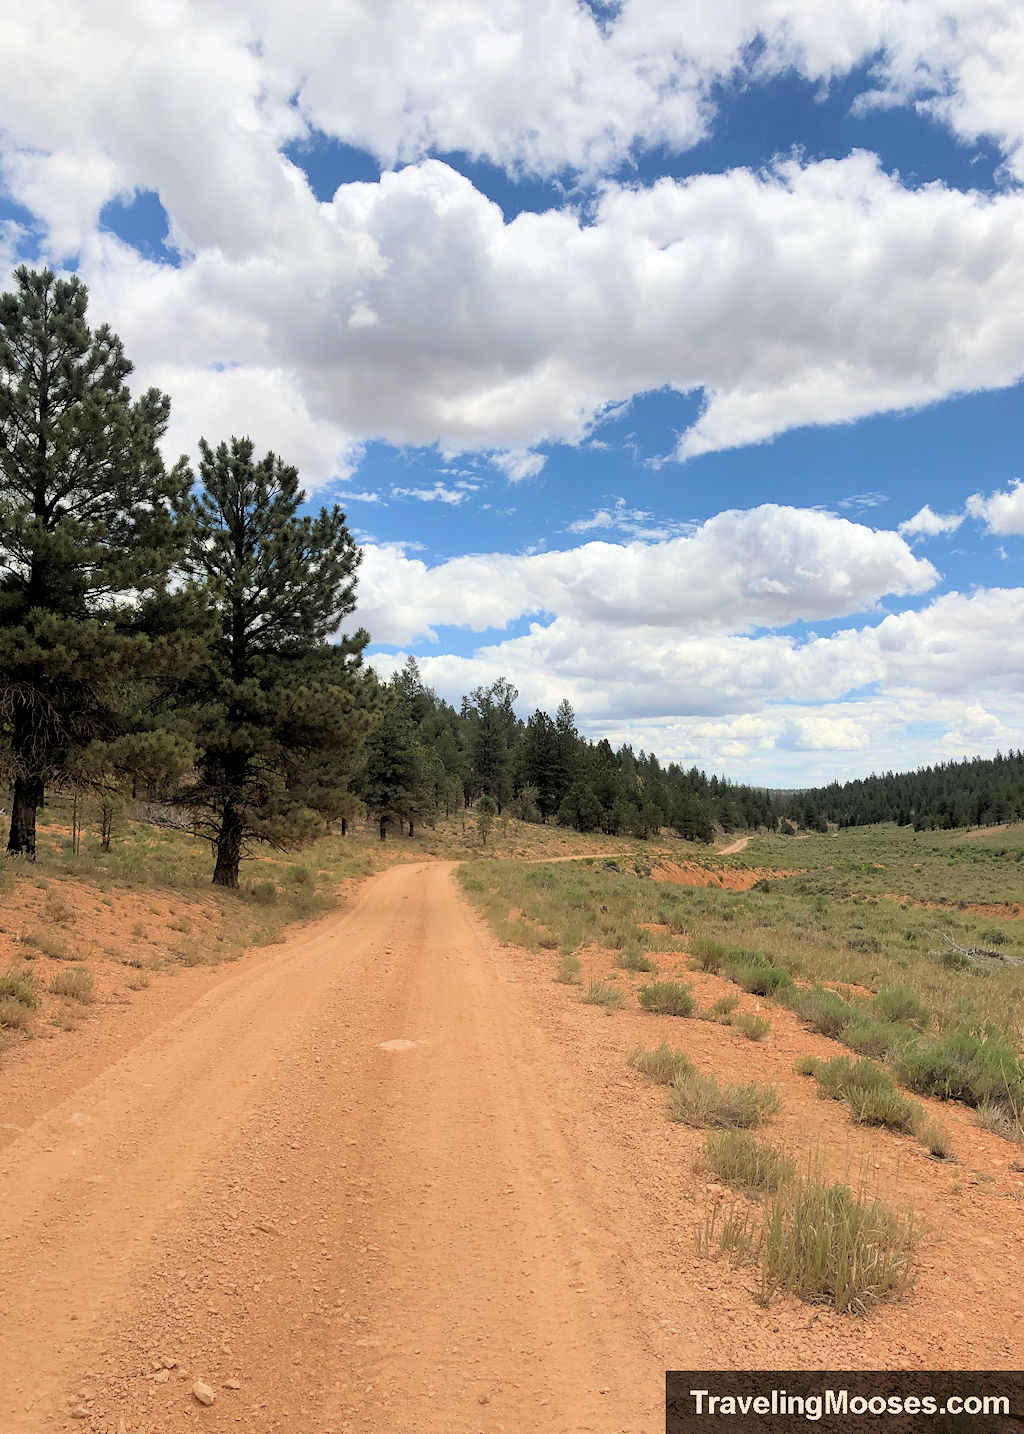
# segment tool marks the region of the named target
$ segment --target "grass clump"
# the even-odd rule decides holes
[[[702,1020],[711,1021],[722,1024],[731,1024],[732,1015],[739,1003],[739,996],[728,995],[719,998],[707,1009],[698,1013],[698,1018]]]
[[[563,984],[581,984],[580,972],[582,968],[582,963],[579,958],[571,954],[567,954],[561,957],[558,968],[554,977],[554,981]]]
[[[829,1304],[842,1314],[862,1314],[881,1301],[901,1295],[913,1280],[917,1225],[913,1212],[897,1212],[881,1200],[840,1182],[829,1184],[810,1174],[787,1185],[767,1210],[759,1243],[762,1282],[761,1301],[766,1304],[777,1291],[785,1291],[808,1302]]]
[[[691,989],[687,983],[677,981],[654,982],[641,987],[638,993],[638,998],[642,1008],[652,1013],[683,1017],[692,1016],[696,1008],[696,1002]]]
[[[951,1138],[948,1129],[936,1120],[924,1117],[917,1124],[914,1132],[919,1140],[935,1159],[948,1160],[953,1158],[953,1150]]]
[[[615,964],[619,968],[635,972],[652,973],[658,970],[656,963],[646,956],[639,948],[630,946],[622,949],[618,954]]]
[[[1021,1119],[1021,1113],[1008,1103],[997,1101],[989,1101],[976,1111],[976,1122],[980,1127],[1013,1143],[1024,1143],[1024,1124]]]
[[[772,1087],[756,1082],[723,1085],[712,1075],[703,1075],[693,1070],[675,1079],[669,1089],[668,1114],[670,1119],[698,1128],[749,1128],[761,1124],[780,1109],[779,1097]]]
[[[689,953],[696,963],[699,969],[708,972],[717,972],[721,970],[727,958],[727,948],[720,942],[708,937],[697,937],[690,942]]]
[[[621,1009],[624,1003],[624,994],[620,988],[610,984],[598,981],[592,981],[580,998],[583,1003],[603,1007],[609,1015],[614,1011]]]
[[[52,980],[50,988],[53,994],[69,998],[83,1004],[88,1004],[93,1000],[94,977],[86,968],[80,966],[58,973]]]
[[[658,1048],[650,1049],[640,1046],[630,1053],[627,1061],[630,1066],[657,1083],[669,1086],[676,1080],[693,1072],[695,1068],[689,1058],[681,1052],[672,1050],[665,1041]]]
[[[795,1171],[795,1161],[774,1144],[759,1141],[746,1129],[722,1129],[709,1133],[697,1164],[708,1171],[719,1181],[750,1196],[777,1193],[786,1182],[792,1179]]]
[[[766,1016],[757,1012],[743,1012],[735,1017],[733,1024],[746,1035],[749,1040],[757,1042],[763,1040],[769,1033],[771,1029],[771,1022]]]

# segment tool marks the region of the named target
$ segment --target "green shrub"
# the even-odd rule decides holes
[[[832,1038],[839,1036],[844,1027],[858,1014],[857,1008],[833,991],[818,984],[810,988],[793,988],[786,993],[787,1002],[796,1015],[812,1029]]]
[[[624,1002],[624,994],[619,987],[598,981],[592,981],[580,999],[584,1004],[591,1004],[603,1007],[608,1014],[620,1009]]]
[[[931,1013],[929,1007],[911,990],[901,985],[881,988],[871,1002],[872,1014],[882,1021],[915,1026],[923,1030],[928,1024]]]
[[[923,1039],[901,1051],[896,1068],[899,1079],[913,1090],[942,1099],[959,1099],[972,1106],[980,1107],[993,1100],[1004,1100],[1016,1109],[1024,1108],[1024,1071],[1019,1057],[997,1037],[983,1036],[961,1030],[951,1032],[937,1039]]]
[[[715,1000],[710,1007],[703,1011],[697,1013],[699,1019],[725,1024],[730,1024],[732,1015],[739,1003],[739,997],[734,995],[726,995]]]
[[[752,1041],[759,1041],[764,1039],[769,1033],[771,1029],[771,1021],[761,1013],[753,1012],[744,1012],[735,1017],[733,1024],[739,1029]]]
[[[697,937],[690,941],[689,953],[696,962],[699,969],[709,972],[719,972],[727,959],[727,949],[722,943],[707,937]]]
[[[32,948],[53,959],[62,960],[73,960],[74,956],[69,950],[67,941],[56,933],[46,932],[38,929],[27,932],[21,936],[20,941],[26,946]]]
[[[659,1047],[652,1049],[638,1047],[628,1056],[628,1064],[657,1083],[669,1085],[678,1078],[693,1072],[695,1068],[687,1056],[670,1048],[664,1041]]]
[[[654,982],[641,987],[638,993],[639,1004],[646,1010],[653,1013],[682,1017],[692,1016],[696,1007],[696,1002],[691,989],[687,983],[677,981]]]
[[[615,963],[619,968],[636,972],[650,973],[658,970],[656,963],[642,953],[638,948],[630,946],[622,949],[617,956]]]
[[[250,894],[253,901],[260,905],[272,905],[278,900],[278,890],[276,884],[272,881],[261,881],[254,884],[251,889]]]
[[[778,1146],[759,1141],[746,1129],[721,1129],[709,1133],[698,1163],[709,1171],[720,1181],[748,1195],[773,1194],[794,1175],[795,1161],[784,1154]]]
[[[854,1120],[862,1124],[882,1126],[905,1133],[912,1132],[924,1114],[917,1104],[908,1100],[897,1091],[890,1075],[873,1061],[863,1058],[851,1062],[848,1057],[841,1056],[826,1062],[819,1062],[808,1073],[813,1075],[823,1096],[847,1102]]]
[[[561,958],[558,969],[553,979],[557,982],[564,984],[580,984],[581,979],[579,974],[582,968],[582,962],[575,955],[567,954]]]
[[[840,1031],[840,1039],[859,1054],[884,1060],[890,1060],[909,1043],[916,1039],[917,1033],[913,1028],[899,1023],[860,1015]]]
[[[782,990],[793,986],[792,975],[784,968],[774,966],[765,961],[730,961],[727,967],[727,976],[749,993],[764,996],[771,996]]]
[[[701,1075],[695,1071],[674,1079],[669,1091],[668,1112],[670,1119],[699,1128],[736,1127],[747,1128],[759,1125],[780,1109],[780,1101],[773,1088],[757,1082],[721,1085],[713,1075]]]

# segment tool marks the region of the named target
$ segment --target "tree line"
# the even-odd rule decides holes
[[[385,838],[390,826],[413,831],[417,822],[430,821],[482,800],[493,803],[493,810],[530,822],[556,822],[580,830],[648,838],[667,828],[682,838],[710,843],[715,833],[776,825],[768,791],[738,784],[674,763],[663,765],[656,756],[624,744],[615,751],[607,740],[590,741],[579,734],[571,705],[564,699],[553,717],[538,708],[525,722],[514,711],[519,692],[504,677],[473,690],[456,709],[425,685],[414,657],[382,687],[383,716],[367,740],[365,760],[355,788]]]
[[[866,778],[803,791],[789,797],[782,809],[785,820],[812,830],[824,830],[829,822],[844,828],[890,821],[919,830],[985,826],[1024,820],[1024,752],[1012,751],[989,758],[975,758],[923,767],[911,772],[874,774]]]

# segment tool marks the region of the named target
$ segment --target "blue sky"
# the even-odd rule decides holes
[[[1024,17],[1016,6],[983,0],[727,3],[716,8],[659,0],[590,7],[573,0],[492,0],[471,23],[462,4],[251,4],[99,6],[84,30],[69,0],[51,0],[4,23],[10,81],[0,99],[0,267],[26,261],[79,271],[90,287],[93,315],[121,333],[141,384],[158,383],[173,399],[168,456],[242,431],[300,466],[312,503],[340,501],[364,547],[359,612],[382,673],[415,653],[428,680],[449,699],[503,674],[519,688],[522,714],[570,697],[582,730],[741,779],[790,786],[1024,745],[1024,463],[1024,111]]]

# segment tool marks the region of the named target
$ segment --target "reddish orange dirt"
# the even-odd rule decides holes
[[[883,899],[896,901],[903,905],[908,905],[930,909],[959,910],[975,915],[996,917],[1012,920],[1024,919],[1024,907],[1019,903],[979,903],[951,901],[923,901],[902,894],[885,893]]]
[[[751,889],[760,879],[777,879],[805,874],[805,869],[779,870],[756,868],[745,869],[724,867],[718,868],[708,867],[698,863],[682,863],[671,861],[661,861],[651,872],[652,879],[659,882],[699,887],[706,887],[742,891]]]
[[[642,1014],[626,972],[627,1008],[610,1018],[552,979],[556,959],[499,944],[456,894],[449,863],[401,865],[370,878],[347,909],[217,971],[199,970],[102,1014],[65,1040],[24,1046],[0,1076],[0,1428],[5,1432],[75,1429],[111,1434],[290,1430],[300,1434],[650,1434],[662,1427],[665,1368],[1010,1368],[1017,1362],[1024,1219],[1018,1151],[946,1108],[961,1164],[936,1164],[911,1139],[852,1126],[843,1107],[814,1099],[812,1083],[791,1073],[795,1055],[835,1049],[768,1004],[773,1034],[757,1046],[727,1027]],[[816,1141],[838,1173],[865,1166],[891,1200],[912,1200],[928,1222],[917,1286],[907,1299],[858,1321],[780,1297],[765,1311],[751,1299],[752,1272],[697,1258],[693,1231],[720,1192],[693,1169],[703,1136],[664,1119],[663,1094],[627,1068],[628,1051],[666,1039],[724,1078],[771,1078],[784,1102],[771,1133],[800,1149]],[[692,976],[703,1003],[735,988],[712,976]],[[606,953],[590,952],[587,975],[609,975]],[[207,1408],[191,1392],[198,1380],[215,1395]],[[671,973],[684,957],[655,957]]]

